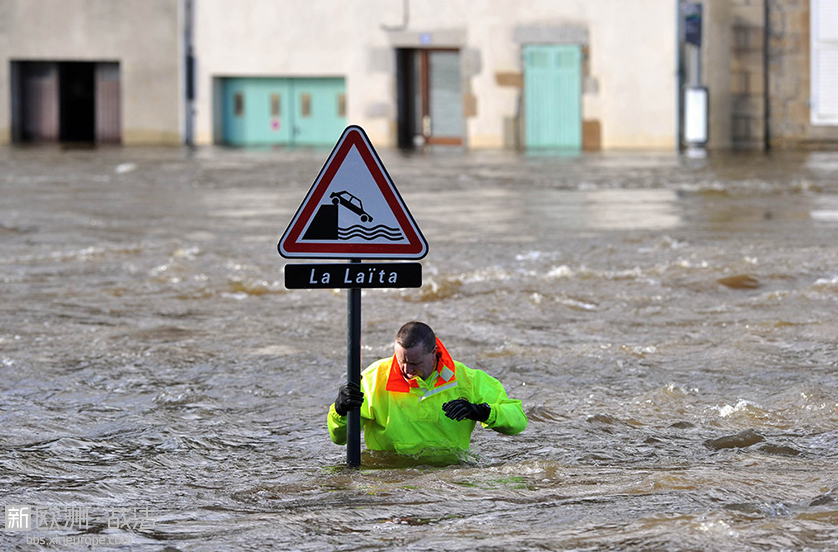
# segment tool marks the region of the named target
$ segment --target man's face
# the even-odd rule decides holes
[[[401,372],[405,379],[412,379],[418,377],[424,379],[428,377],[436,367],[436,346],[429,352],[425,352],[423,343],[410,348],[405,348],[396,342],[395,347],[395,355]]]

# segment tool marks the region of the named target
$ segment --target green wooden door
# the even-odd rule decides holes
[[[225,143],[238,146],[295,145],[332,146],[339,137],[346,125],[345,108],[345,85],[343,78],[228,78],[223,81],[222,91],[223,111],[223,139]]]
[[[525,143],[527,148],[544,148],[581,149],[582,141],[581,96],[581,48],[576,45],[526,45],[524,51],[524,109]]]
[[[293,108],[293,143],[300,145],[333,145],[340,136],[346,126],[345,103],[345,84],[343,78],[298,78],[292,80]]]
[[[247,111],[246,93],[247,89],[246,82],[247,79],[225,79],[223,83],[223,135],[225,143],[236,145],[242,145],[247,143],[247,127],[245,118]]]
[[[290,143],[292,136],[291,119],[289,115],[291,111],[291,87],[287,79],[269,78],[253,79],[253,85],[251,89],[254,117],[250,122],[253,132],[253,142],[259,144],[285,144]]]

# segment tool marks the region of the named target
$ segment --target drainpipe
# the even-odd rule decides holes
[[[770,138],[770,73],[770,35],[771,31],[770,10],[770,0],[763,0],[764,4],[764,27],[763,60],[764,94],[764,150],[767,151],[771,149]]]
[[[194,111],[195,89],[195,59],[193,49],[193,35],[194,15],[193,4],[194,0],[184,0],[184,22],[185,78],[185,143],[190,146],[194,146]]]
[[[676,128],[676,137],[677,141],[676,148],[677,151],[683,151],[683,119],[684,115],[683,94],[685,79],[684,43],[685,43],[683,23],[682,22],[683,17],[682,0],[674,0],[676,9],[676,35],[677,71],[676,102],[677,109]]]

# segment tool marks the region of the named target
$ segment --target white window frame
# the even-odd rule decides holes
[[[810,121],[812,125],[838,126],[838,0],[810,0]]]

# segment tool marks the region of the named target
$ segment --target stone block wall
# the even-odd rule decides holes
[[[768,109],[768,141],[771,148],[784,149],[832,149],[838,147],[838,126],[812,125],[810,111],[810,0],[764,0],[769,2],[768,66],[769,70],[768,89],[769,104]]]
[[[765,145],[765,108],[764,17],[764,0],[732,0],[731,11],[733,40],[730,60],[732,101],[731,106],[731,144],[734,149],[762,149]]]

